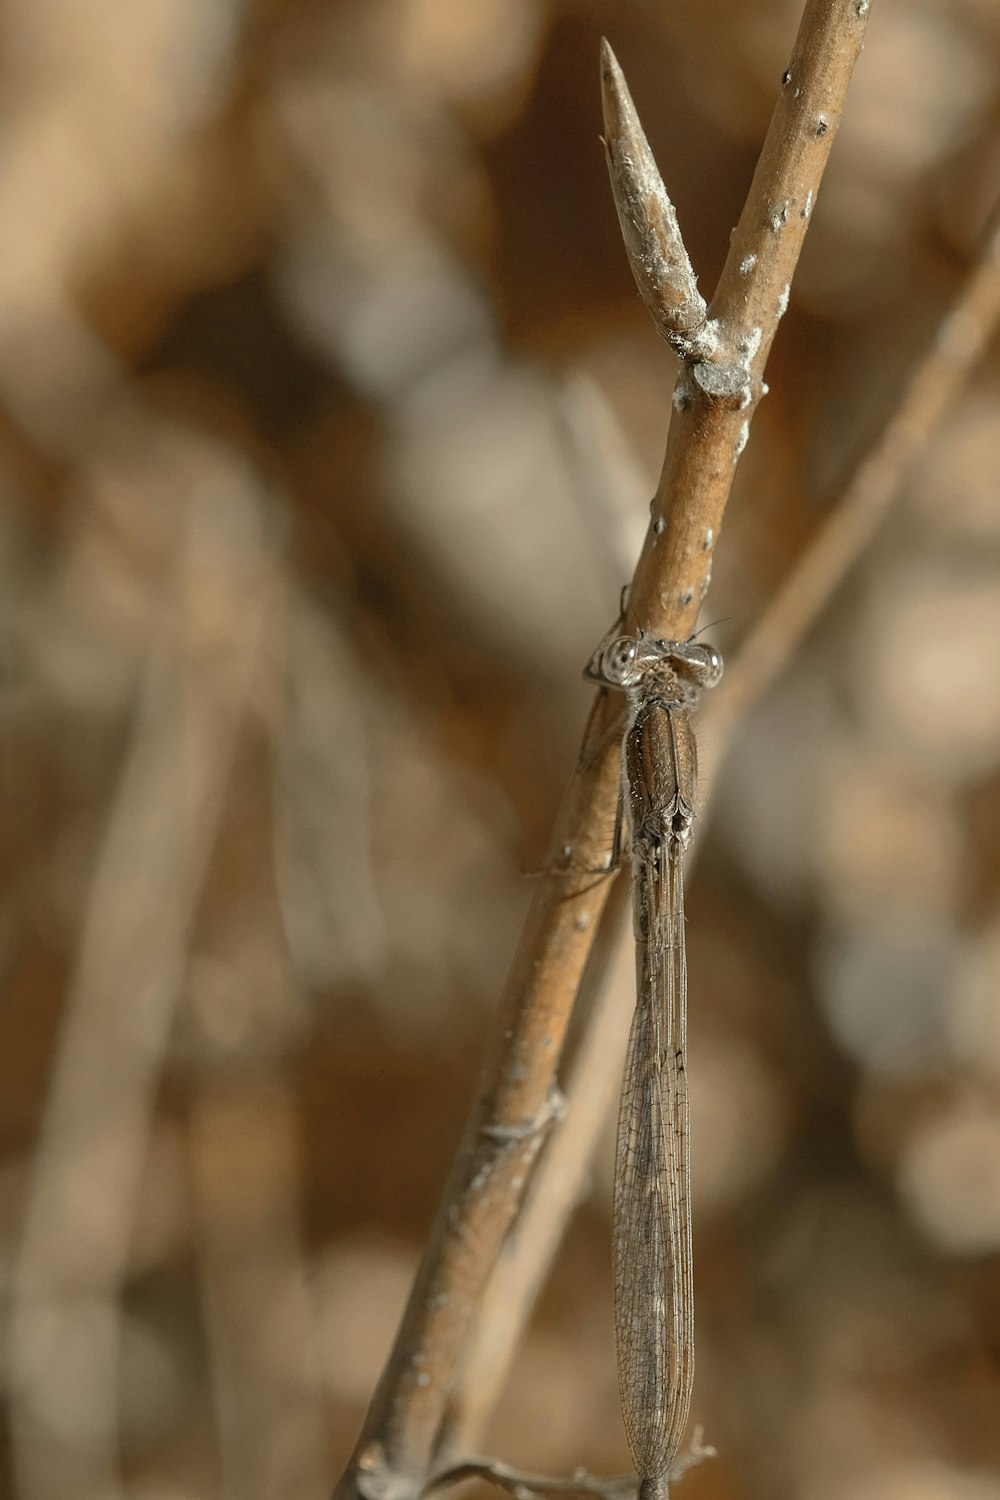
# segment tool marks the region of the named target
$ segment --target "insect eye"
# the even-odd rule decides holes
[[[625,638],[621,638],[610,645],[605,655],[605,660],[604,664],[606,675],[613,680],[622,681],[627,677],[636,659],[636,648],[635,643]]]
[[[723,667],[723,660],[720,652],[713,647],[706,647],[707,659],[706,678],[709,685],[714,685],[722,675]]]

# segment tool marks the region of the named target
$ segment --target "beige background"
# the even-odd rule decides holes
[[[141,0],[8,0],[0,19],[0,560],[4,1001],[0,1015],[0,1245],[5,1343],[3,1492],[19,1500],[316,1500],[347,1456],[388,1345],[447,1163],[588,702],[579,674],[631,573],[662,451],[674,364],[644,315],[623,257],[601,152],[597,41],[607,31],[624,68],[708,293],[721,264],[799,19],[793,0],[548,0]],[[698,1322],[695,1414],[721,1455],[684,1480],[690,1500],[988,1500],[1000,1479],[1000,413],[995,352],[910,479],[890,522],[722,765],[689,901]],[[962,276],[1000,179],[1000,12],[991,0],[878,0],[719,548],[706,618],[733,655],[880,422]],[[497,1416],[490,1446],[508,1461],[555,1470],[625,1467],[610,1328],[608,1142]],[[628,1013],[628,955],[609,964]]]

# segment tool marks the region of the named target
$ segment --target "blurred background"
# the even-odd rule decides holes
[[[345,1463],[388,1347],[474,1084],[480,1055],[588,708],[580,673],[632,572],[662,455],[675,363],[646,318],[625,262],[599,144],[598,38],[616,47],[708,294],[715,283],[799,21],[799,0],[324,0],[8,0],[0,17],[0,601],[3,659],[0,1083],[4,1493],[21,1500],[315,1500]],[[915,471],[880,538],[716,771],[688,905],[699,1332],[695,1414],[720,1454],[683,1481],[690,1500],[987,1500],[1000,1480],[1000,373],[994,348]],[[1000,183],[1000,13],[992,0],[878,0],[720,543],[706,617],[730,659],[831,504],[961,281]],[[609,1289],[610,1134],[489,1434],[489,1450],[527,1468],[623,1471]],[[603,956],[626,1022],[633,998],[628,950]]]

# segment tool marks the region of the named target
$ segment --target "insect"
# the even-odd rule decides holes
[[[636,1005],[627,1049],[619,1112],[613,1202],[614,1307],[620,1395],[629,1449],[640,1481],[639,1500],[666,1500],[670,1467],[677,1455],[689,1416],[694,1367],[689,1117],[686,1046],[687,975],[684,924],[683,855],[690,842],[695,812],[697,762],[691,715],[702,689],[718,683],[723,667],[721,655],[710,645],[616,634],[617,626],[597,649],[584,674],[588,679],[624,693],[628,708],[621,749],[622,799],[615,843],[619,844],[623,818],[630,852],[637,983]]]

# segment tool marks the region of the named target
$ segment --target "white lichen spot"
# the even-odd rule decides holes
[[[762,327],[756,325],[738,340],[739,351],[747,361],[753,360],[759,350],[762,339]]]
[[[814,133],[817,137],[825,135],[829,128],[829,124],[825,115],[821,114],[816,117],[814,128]]]
[[[777,313],[777,318],[780,320],[785,314],[789,305],[790,293],[790,285],[786,284],[779,296],[776,307]]]
[[[747,278],[757,263],[757,257],[754,253],[749,253],[742,258],[739,267],[740,275]]]
[[[685,358],[698,359],[710,359],[716,354],[720,346],[720,333],[718,320],[707,319],[702,326],[686,340]]]
[[[766,382],[762,382],[760,387],[761,397],[766,396],[769,392],[770,387]]]
[[[788,214],[788,202],[786,200],[772,206],[769,215],[769,222],[772,232],[779,233],[787,222]]]
[[[744,421],[741,426],[734,452],[734,462],[739,459],[747,444],[749,436],[749,422]]]
[[[519,1190],[523,1185],[524,1180],[523,1176],[517,1176],[511,1180],[511,1188],[515,1191]]]
[[[425,1372],[418,1375],[416,1382],[418,1386],[424,1387],[429,1386],[431,1377],[428,1373]]]
[[[714,530],[710,527],[705,530],[703,541],[703,550],[710,551],[714,543]]]
[[[666,520],[661,516],[655,519],[652,524],[652,529],[654,536],[658,537],[666,530]]]
[[[675,387],[672,398],[673,409],[680,413],[686,411],[691,406],[691,393],[685,381],[679,380]]]
[[[803,204],[801,217],[807,221],[811,215],[813,204],[813,190],[808,189]]]
[[[590,924],[590,914],[585,912],[578,915],[576,919],[575,925],[577,932],[582,933],[586,932]]]
[[[870,0],[855,0],[855,10],[859,18],[864,18],[868,15],[870,7]]]

